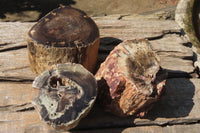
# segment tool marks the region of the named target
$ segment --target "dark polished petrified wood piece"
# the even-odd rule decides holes
[[[79,64],[74,64],[69,63],[65,64],[58,64],[56,69],[44,71],[42,74],[35,78],[33,83],[33,87],[40,90],[39,96],[35,99],[34,104],[40,115],[42,120],[57,129],[63,129],[68,130],[76,126],[81,119],[82,118],[87,115],[87,114],[92,107],[96,98],[97,90],[97,84],[94,76],[81,65]]]

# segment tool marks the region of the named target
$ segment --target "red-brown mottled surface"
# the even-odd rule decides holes
[[[99,94],[99,98],[106,111],[108,111],[120,116],[135,115],[142,116],[151,108],[151,104],[159,99],[162,92],[162,88],[164,87],[165,83],[165,77],[162,71],[159,66],[159,60],[154,52],[149,49],[149,43],[145,40],[134,40],[132,41],[125,41],[118,45],[109,55],[105,61],[100,67],[100,68],[95,76],[98,82]]]

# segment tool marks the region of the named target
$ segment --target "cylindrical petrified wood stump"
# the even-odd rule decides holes
[[[119,116],[123,116],[134,115],[142,117],[151,107],[153,103],[157,101],[163,92],[164,90],[163,88],[165,84],[166,73],[160,68],[159,64],[159,60],[156,54],[152,51],[151,51],[149,42],[146,40],[129,40],[121,43],[112,50],[106,59],[101,65],[96,75],[95,76],[97,80],[99,92],[98,94],[98,98],[101,104],[104,106],[105,110],[110,112]]]
[[[69,7],[61,7],[54,10],[41,19],[32,27],[28,33],[28,54],[31,67],[31,70],[37,74],[39,74],[45,70],[50,69],[52,65],[62,63],[70,62],[82,64],[85,68],[92,72],[93,72],[96,63],[98,52],[99,45],[100,41],[98,28],[94,21],[83,12],[77,9]]]
[[[97,93],[97,83],[93,75],[88,71],[80,64],[74,64],[68,63],[66,64],[58,64],[56,69],[48,71],[44,71],[42,74],[35,78],[33,84],[33,88],[40,89],[39,95],[33,103],[36,105],[36,108],[40,114],[41,119],[52,126],[57,129],[63,129],[68,130],[76,126],[80,120],[82,118],[87,115],[87,114],[92,107],[95,101]]]

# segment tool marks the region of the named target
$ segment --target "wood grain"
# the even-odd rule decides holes
[[[4,107],[14,105],[16,106],[23,105],[31,103],[36,96],[39,91],[40,90],[34,89],[32,89],[32,84],[28,83],[27,84],[21,83],[16,83],[4,82],[0,82],[1,90],[0,88],[0,93],[1,97],[0,104],[1,107],[6,106]]]
[[[23,24],[19,22],[8,22],[2,23],[1,21],[0,26],[0,50],[1,52],[4,51],[10,50],[18,48],[21,48],[26,46],[26,39],[28,30],[30,29],[33,24],[34,23],[23,23]]]
[[[4,77],[6,79],[15,79],[13,78],[22,79],[27,79],[34,80],[35,76],[36,76],[35,74],[31,72],[29,65],[27,50],[26,48],[22,48],[22,49],[8,51],[6,52],[0,52],[0,77],[2,78]]]

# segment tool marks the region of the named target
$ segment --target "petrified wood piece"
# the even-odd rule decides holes
[[[42,120],[49,124],[55,128],[60,129],[64,129],[68,130],[76,126],[80,120],[82,118],[87,115],[87,114],[93,105],[96,98],[97,90],[97,84],[95,79],[93,75],[83,67],[79,64],[74,64],[68,63],[66,64],[58,64],[56,70],[44,71],[40,76],[36,77],[33,83],[33,87],[41,90],[39,96],[35,99],[34,103],[36,106],[36,108],[39,112]]]
[[[105,110],[113,113],[120,116],[136,115],[141,117],[151,108],[153,103],[157,101],[164,92],[163,88],[165,84],[166,73],[160,68],[159,64],[159,60],[157,56],[154,52],[150,50],[150,43],[146,40],[128,40],[121,43],[112,50],[106,59],[101,65],[96,75],[95,75],[98,84],[99,92],[98,96],[101,104],[105,107]]]
[[[55,64],[62,64],[67,62],[78,63],[83,65],[87,69],[92,72],[93,72],[96,63],[98,52],[99,43],[100,41],[98,28],[94,21],[83,12],[77,9],[69,7],[61,7],[54,10],[41,19],[32,27],[28,33],[28,54],[31,66],[31,70],[37,74],[39,74],[45,70],[50,69],[51,66]]]

